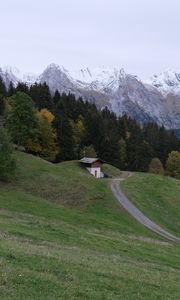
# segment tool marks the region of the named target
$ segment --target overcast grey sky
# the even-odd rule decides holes
[[[0,66],[9,65],[15,66],[24,71],[39,73],[49,64],[53,62],[64,66],[70,69],[74,69],[88,66],[93,67],[104,65],[108,67],[116,67],[123,68],[127,71],[138,75],[142,78],[147,78],[154,73],[162,71],[169,68],[173,69],[180,70],[180,37],[179,33],[180,25],[180,0],[4,0],[0,0]]]

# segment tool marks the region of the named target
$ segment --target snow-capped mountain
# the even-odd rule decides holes
[[[142,123],[149,121],[154,121],[171,129],[180,129],[180,74],[175,72],[169,71],[153,76],[148,82],[143,82],[135,75],[128,74],[122,69],[113,69],[102,67],[93,69],[87,68],[76,71],[68,71],[65,67],[54,64],[50,64],[41,75],[36,76],[32,74],[23,74],[16,69],[12,68],[8,68],[0,69],[0,75],[8,86],[11,80],[16,85],[20,81],[26,82],[29,86],[35,82],[45,82],[49,85],[52,95],[57,89],[61,92],[72,93],[79,97],[80,95],[84,99],[94,103],[100,108],[106,106],[118,115],[127,114]]]
[[[32,73],[24,73],[20,71],[20,70],[15,67],[6,66],[2,68],[0,68],[0,75],[4,82],[5,82],[6,86],[10,86],[9,85],[11,81],[15,87],[18,83],[19,82],[25,82],[29,85],[30,85],[36,81],[38,80],[38,76]]]
[[[147,81],[147,82],[155,87],[159,90],[165,95],[170,94],[168,93],[176,94],[180,95],[180,72],[176,72],[171,70],[168,70],[159,74],[155,74],[151,77],[149,81]]]
[[[48,66],[44,71],[37,79],[37,81],[42,83],[46,82],[50,88],[51,92],[54,93],[55,93],[56,90],[58,90],[62,92],[67,92],[65,93],[73,92],[75,87],[73,83],[73,79],[70,77],[69,73],[63,66],[59,66],[54,64],[52,64]]]
[[[8,87],[11,81],[15,86],[18,84],[19,78],[15,76],[16,72],[13,72],[11,67],[3,67],[5,68],[0,68],[0,76],[3,80],[6,86]]]
[[[114,68],[115,69],[106,68],[102,66],[102,67],[97,68],[93,69],[88,68],[82,69],[78,71],[71,71],[70,76],[74,78],[78,83],[84,85],[85,82],[90,88],[91,88],[97,91],[103,91],[103,90],[108,88],[113,89],[117,89],[118,87],[118,83],[120,78],[126,76],[125,71],[122,69],[119,70]]]

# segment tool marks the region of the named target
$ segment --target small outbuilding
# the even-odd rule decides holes
[[[97,178],[102,178],[104,177],[104,173],[103,173],[101,168],[102,168],[103,163],[104,163],[106,162],[98,158],[93,158],[86,157],[82,158],[79,162],[90,172],[90,174]]]

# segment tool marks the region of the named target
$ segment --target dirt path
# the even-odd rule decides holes
[[[180,243],[180,238],[177,237],[168,232],[152,221],[147,217],[133,204],[132,204],[122,191],[120,185],[120,181],[125,180],[123,179],[113,179],[111,183],[111,189],[114,195],[123,208],[133,217],[139,222],[149,229],[158,234],[171,241],[177,242]]]

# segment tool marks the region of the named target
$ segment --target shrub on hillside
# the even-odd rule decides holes
[[[160,160],[158,159],[160,158],[153,158],[150,163],[149,166],[149,173],[157,174],[162,175],[164,175],[164,169],[162,164]]]

